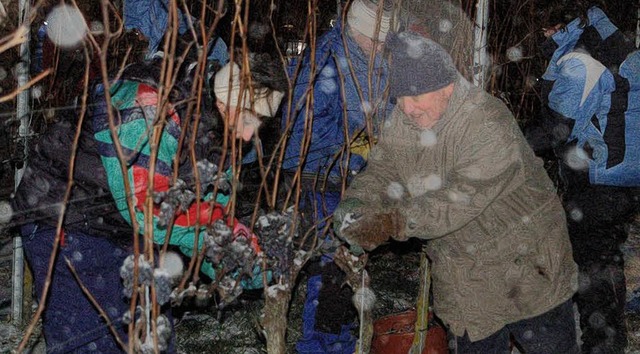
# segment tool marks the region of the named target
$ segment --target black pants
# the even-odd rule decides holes
[[[620,248],[628,236],[628,225],[638,208],[638,197],[637,189],[606,186],[596,186],[570,175],[564,181],[563,199],[567,216],[569,233],[573,249],[573,255],[579,269],[579,289],[575,297],[580,314],[580,324],[582,331],[583,353],[623,353],[627,343],[626,328],[624,314],[626,291],[623,254]]]
[[[510,339],[512,335],[520,350],[521,348],[525,353],[542,354],[579,354],[579,349],[576,339],[575,322],[573,314],[573,302],[569,300],[549,311],[538,316],[507,325],[497,332],[486,338],[472,343],[467,334],[462,337],[455,337],[453,354],[508,354],[512,352],[510,346]]]

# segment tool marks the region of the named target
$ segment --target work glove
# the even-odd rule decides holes
[[[391,237],[400,240],[405,240],[404,230],[405,222],[404,218],[397,209],[383,212],[369,210],[359,207],[350,213],[345,210],[341,211],[338,216],[339,220],[334,220],[334,230],[337,236],[344,240],[351,245],[351,252],[357,255],[362,253],[362,249],[369,251],[374,249],[386,241]],[[341,202],[339,209],[343,206]]]
[[[363,215],[366,208],[364,202],[356,198],[348,198],[341,201],[333,214],[333,226],[334,232],[343,242],[345,239],[341,234],[342,230],[355,221],[355,220]],[[365,252],[358,244],[352,244],[350,248],[350,252],[356,255],[360,255]]]
[[[253,262],[256,256],[263,253],[258,243],[258,237],[246,226],[236,220],[233,229],[230,233],[222,232],[206,240],[207,254],[208,259],[203,260],[201,269],[207,276],[214,280],[218,279],[216,274],[217,268],[224,264],[231,267],[231,277],[237,279],[243,273],[251,273],[251,276],[246,276],[241,279],[241,286],[245,289],[257,289],[263,286],[262,268],[260,263],[253,264],[253,268],[243,268],[242,259]],[[251,251],[241,246],[245,244],[253,250]],[[270,272],[267,272],[267,278],[269,282],[271,278]],[[215,265],[210,262],[212,259]]]

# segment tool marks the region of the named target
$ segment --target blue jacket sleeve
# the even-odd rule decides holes
[[[319,67],[313,76],[308,65],[304,66],[297,78],[292,95],[291,114],[285,113],[282,121],[283,132],[290,134],[283,165],[283,169],[294,169],[298,167],[301,155],[306,156],[306,161],[314,164],[315,160],[332,155],[341,148],[340,144],[336,144],[336,140],[342,140],[343,130],[343,124],[341,102],[341,91],[339,79],[333,61],[329,60],[323,67]],[[311,136],[311,140],[304,140],[305,136]],[[306,149],[307,154],[301,154]],[[311,135],[304,133],[310,131]],[[313,98],[309,97],[312,92]],[[311,107],[311,112],[307,111]]]

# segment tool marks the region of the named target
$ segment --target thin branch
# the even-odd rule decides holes
[[[30,80],[24,85],[15,89],[13,92],[7,95],[0,97],[0,103],[6,102],[11,100],[18,96],[22,92],[28,89],[35,84],[40,81],[51,73],[52,69],[47,69],[39,74],[34,78]]]

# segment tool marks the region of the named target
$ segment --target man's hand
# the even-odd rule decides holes
[[[404,229],[405,223],[404,218],[396,209],[389,212],[369,213],[363,215],[351,214],[347,214],[340,224],[334,224],[335,231],[337,235],[346,241],[352,246],[359,246],[366,250],[371,251],[392,237],[400,240],[404,240]]]

